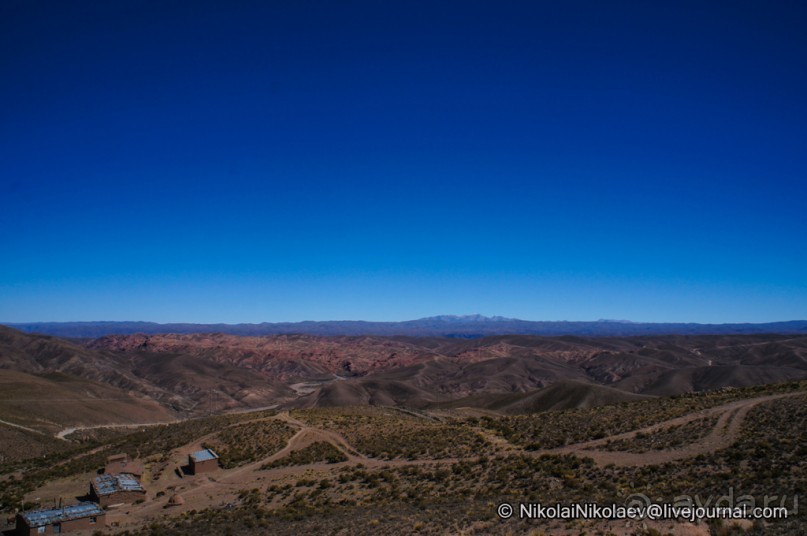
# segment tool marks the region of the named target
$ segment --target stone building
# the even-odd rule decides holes
[[[82,530],[102,529],[105,525],[105,512],[96,504],[89,502],[84,502],[74,505],[51,509],[35,510],[17,514],[16,519],[16,535],[21,536],[31,536],[45,534],[59,534]]]
[[[140,499],[145,499],[146,492],[139,480],[132,474],[122,474],[110,475],[106,474],[96,477],[90,484],[90,490],[89,494],[92,500],[96,502],[102,507],[106,507],[110,505],[125,503],[132,503]]]
[[[189,466],[191,474],[196,474],[214,471],[218,469],[218,462],[219,456],[211,449],[206,449],[204,450],[195,452],[189,455]]]

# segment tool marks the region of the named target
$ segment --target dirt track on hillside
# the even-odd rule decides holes
[[[149,500],[139,505],[130,505],[119,511],[111,511],[109,519],[118,523],[119,530],[136,526],[165,512],[171,514],[213,506],[222,507],[236,503],[240,491],[275,483],[293,483],[301,478],[316,479],[327,478],[340,468],[361,465],[369,469],[415,466],[450,465],[463,460],[456,458],[410,460],[406,459],[385,460],[366,457],[353,447],[345,437],[337,432],[313,426],[294,418],[287,411],[275,415],[237,423],[278,420],[297,430],[283,448],[267,457],[239,467],[195,476],[185,476],[173,473],[174,468],[184,464],[188,452],[200,447],[201,443],[218,432],[207,435],[171,452],[169,465],[158,480],[147,482]],[[791,396],[805,395],[798,392],[737,401],[672,419],[629,432],[614,435],[600,439],[541,451],[527,451],[486,430],[483,434],[495,449],[494,457],[513,455],[538,456],[546,454],[570,454],[593,459],[598,465],[639,466],[662,464],[716,451],[729,446],[737,440],[746,416],[756,405]],[[718,416],[716,424],[705,437],[681,448],[640,453],[600,450],[610,441],[633,439],[640,433],[650,434],[667,427],[684,424],[709,416]],[[266,464],[283,458],[293,451],[300,450],[316,442],[327,442],[344,454],[348,460],[337,463],[320,462],[304,465],[279,467],[266,470],[259,469]],[[177,491],[185,498],[185,505],[166,512],[163,508],[169,496]],[[39,497],[47,490],[37,490]],[[155,497],[158,492],[162,492],[160,498]]]
[[[759,404],[804,393],[788,393],[738,401],[672,419],[630,432],[619,434],[596,440],[562,447],[543,452],[563,454],[569,453],[591,458],[599,465],[636,466],[658,465],[713,452],[729,447],[737,440],[744,420],[750,410]],[[719,414],[717,422],[710,432],[704,438],[678,449],[663,450],[640,453],[601,450],[597,449],[610,441],[634,439],[638,433],[650,434],[664,428],[685,424],[698,419]]]

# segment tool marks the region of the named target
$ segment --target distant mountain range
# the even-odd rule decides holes
[[[326,336],[353,336],[358,335],[474,338],[495,335],[581,336],[586,337],[617,337],[647,335],[727,335],[772,333],[787,334],[807,334],[807,320],[800,320],[764,323],[701,324],[695,323],[644,323],[619,320],[577,321],[530,321],[498,316],[490,317],[479,315],[442,315],[414,320],[397,322],[339,321],[315,321],[247,324],[212,324],[97,321],[93,322],[51,322],[9,323],[5,325],[24,332],[45,334],[69,338],[94,338],[110,335],[124,335],[140,333],[149,335],[166,334],[220,333],[247,336],[298,334]]]

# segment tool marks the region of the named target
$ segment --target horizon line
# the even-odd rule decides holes
[[[503,322],[509,321],[539,323],[603,323],[626,324],[677,324],[700,325],[751,325],[785,323],[802,322],[807,322],[807,318],[795,318],[783,320],[756,321],[731,321],[709,322],[687,321],[640,321],[621,319],[567,320],[534,320],[496,315],[490,316],[475,314],[464,315],[442,314],[402,320],[378,320],[344,319],[280,321],[224,322],[219,321],[211,322],[173,321],[160,322],[149,320],[47,320],[25,321],[0,321],[0,325],[49,324],[97,324],[102,323],[117,324],[134,323],[164,325],[222,325],[226,326],[249,325],[278,324],[327,323],[347,322],[392,324],[425,320],[441,320],[451,318],[459,320],[469,320]]]

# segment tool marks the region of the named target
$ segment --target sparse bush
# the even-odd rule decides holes
[[[344,453],[331,444],[326,442],[315,442],[302,449],[293,451],[286,456],[262,466],[260,470],[265,470],[285,466],[304,465],[322,462],[332,464],[346,461],[348,459]]]

